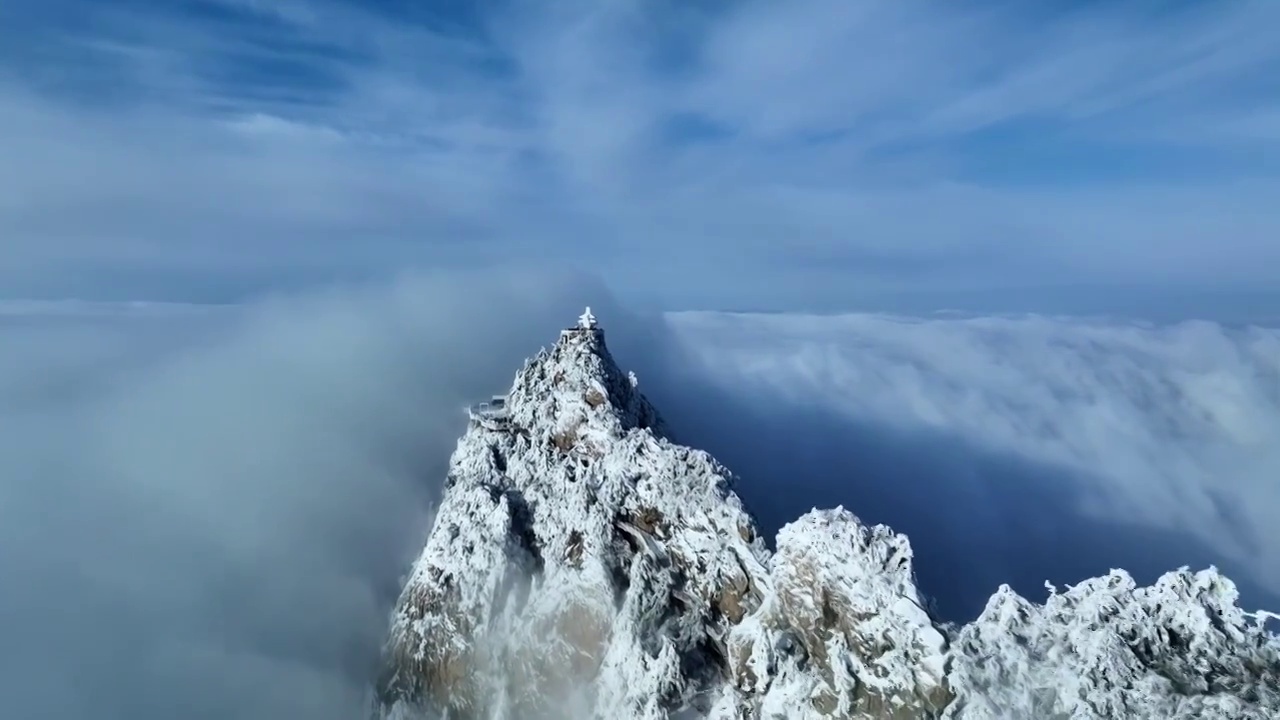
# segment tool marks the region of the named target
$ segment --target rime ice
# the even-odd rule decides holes
[[[1151,588],[1139,588],[1123,572],[1079,584],[1037,607],[1002,587],[976,622],[954,631],[931,619],[915,584],[909,540],[884,526],[866,526],[846,509],[815,510],[783,528],[771,553],[732,488],[734,477],[709,454],[671,442],[661,416],[613,360],[590,309],[520,370],[509,392],[470,409],[469,424],[453,455],[435,525],[397,604],[373,714],[383,720],[442,717],[478,720],[621,718],[947,718],[955,720],[1056,717],[1280,718],[1280,650],[1258,621],[1237,609],[1234,585],[1214,571],[1170,573]]]

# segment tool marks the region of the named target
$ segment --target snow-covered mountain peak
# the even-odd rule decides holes
[[[577,324],[561,331],[558,340],[550,349],[543,349],[523,367],[502,404],[505,417],[498,419],[523,428],[555,428],[560,438],[556,441],[568,444],[581,439],[588,443],[611,441],[636,428],[652,427],[661,433],[661,422],[657,413],[639,391],[637,377],[632,373],[624,373],[612,357],[605,342],[605,333],[588,308]]]
[[[1265,718],[1280,714],[1280,648],[1258,621],[1238,609],[1234,585],[1215,571],[1171,573],[1146,589],[1120,570],[1055,593],[1041,606],[1000,587],[977,621],[955,630],[931,619],[915,583],[909,539],[884,526],[867,526],[846,509],[814,510],[781,529],[771,552],[733,489],[734,476],[707,453],[672,442],[634,375],[620,369],[606,346],[604,331],[589,311],[525,364],[506,393],[474,407],[453,455],[434,526],[395,609],[374,715],[382,720],[444,718],[468,720],[742,718],[946,718],[961,720],[1036,718]]]
[[[435,526],[402,596],[392,628],[389,670],[380,694],[393,707],[432,708],[459,717],[564,717],[564,706],[616,708],[625,717],[666,717],[669,710],[708,699],[724,681],[722,638],[732,623],[758,604],[768,555],[751,518],[730,490],[730,473],[706,453],[669,442],[656,411],[640,392],[635,376],[621,371],[606,348],[604,332],[587,314],[521,368],[508,394],[471,411],[469,424],[454,453]]]

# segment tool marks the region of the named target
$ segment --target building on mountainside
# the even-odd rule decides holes
[[[472,421],[490,424],[499,424],[507,420],[506,395],[497,394],[492,396],[490,400],[470,405],[467,409],[468,415]]]

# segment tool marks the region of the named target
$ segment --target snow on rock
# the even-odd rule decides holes
[[[681,707],[704,704],[723,681],[723,653],[714,640],[755,603],[748,578],[765,575],[768,555],[752,520],[729,489],[730,474],[706,453],[669,442],[659,415],[610,357],[602,331],[587,312],[576,327],[564,330],[555,346],[536,355],[516,376],[500,420],[474,418],[454,453],[436,523],[397,606],[388,651],[388,669],[380,690],[384,704],[471,718],[564,717],[566,705],[615,717],[664,718]]]
[[[1043,607],[1026,601],[1004,586],[993,596],[978,619],[961,629],[955,639],[951,680],[961,698],[943,716],[957,720],[978,720],[1026,717],[1045,718],[1280,719],[1280,643],[1262,627],[1262,621],[1239,610],[1235,585],[1213,568],[1193,574],[1185,568],[1162,576],[1152,587],[1139,587],[1127,573],[1116,569],[1104,577],[1089,579],[1060,593],[1054,590]]]
[[[766,716],[801,717],[931,717],[944,708],[950,698],[945,679],[946,640],[923,607],[911,569],[912,550],[906,538],[883,526],[868,527],[843,508],[813,511],[780,530],[771,571],[772,588],[758,620],[771,628],[772,647],[761,645],[758,634],[742,645],[743,675],[758,691],[763,691],[762,709]]]
[[[381,720],[440,718],[476,720],[716,718],[949,718],[1276,717],[1276,641],[1237,608],[1234,586],[1215,572],[1169,574],[1152,588],[1139,588],[1122,572],[1081,584],[1037,607],[1002,587],[979,619],[949,638],[924,609],[912,570],[908,539],[882,526],[868,527],[843,508],[813,511],[782,529],[771,554],[732,488],[733,475],[707,453],[671,442],[661,416],[609,355],[603,331],[589,310],[519,371],[498,412],[473,413],[453,455],[435,524],[395,608],[373,715]]]

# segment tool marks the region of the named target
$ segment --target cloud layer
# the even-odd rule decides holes
[[[212,0],[174,5],[17,1],[0,14],[0,152],[14,171],[0,180],[0,231],[7,241],[0,279],[11,295],[228,299],[268,287],[374,276],[405,265],[480,265],[497,258],[572,262],[608,276],[622,296],[671,307],[906,307],[921,292],[929,303],[1023,310],[1047,306],[1049,288],[1092,287],[1064,296],[1076,312],[1104,289],[1114,306],[1148,294],[1264,292],[1266,308],[1236,296],[1229,309],[1198,304],[1189,312],[1278,312],[1268,268],[1279,262],[1270,198],[1276,197],[1280,54],[1266,29],[1278,21],[1275,3],[1248,1],[1174,7],[1099,3],[1023,8],[1015,4],[811,0],[780,6],[754,1],[699,8],[668,2],[449,3],[416,10],[402,3]]]

